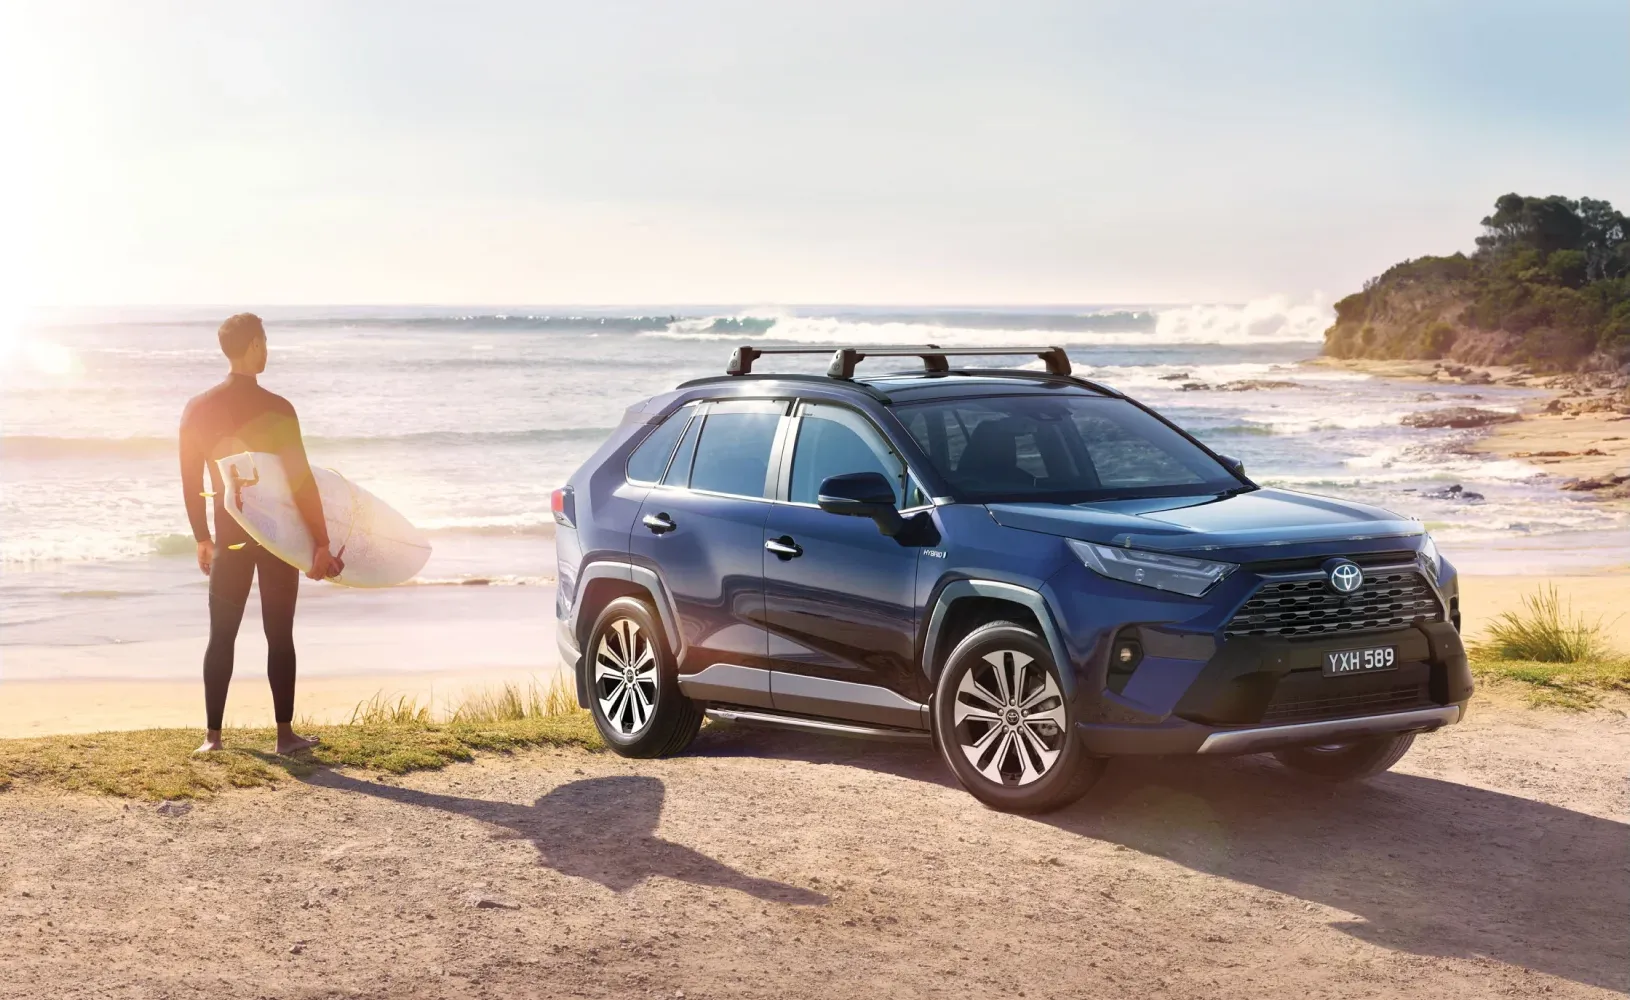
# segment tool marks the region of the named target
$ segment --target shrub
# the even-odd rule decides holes
[[[1494,618],[1487,627],[1485,638],[1475,646],[1475,653],[1497,659],[1546,663],[1578,663],[1607,659],[1611,652],[1603,635],[1604,627],[1600,618],[1593,622],[1572,615],[1571,604],[1565,604],[1553,585],[1523,598],[1523,610],[1505,612]]]

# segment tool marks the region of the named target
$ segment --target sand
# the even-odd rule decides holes
[[[298,716],[318,721],[344,721],[358,703],[378,693],[432,700],[443,711],[462,694],[507,683],[546,682],[559,671],[555,650],[544,642],[547,626],[530,618],[518,623],[520,633],[494,622],[481,629],[481,642],[473,649],[455,638],[467,634],[450,621],[404,638],[398,626],[326,630],[321,626],[301,627],[301,659],[324,665],[327,669],[301,677],[297,698]],[[152,656],[149,652],[100,646],[54,648],[48,655],[71,660],[59,667],[73,679],[0,679],[0,738],[48,734],[201,725],[202,685],[196,677],[203,644],[202,635],[175,645],[173,674],[194,673],[193,679],[123,680],[93,673],[71,657]],[[1474,638],[1493,615],[1520,607],[1522,598],[1552,584],[1578,614],[1607,623],[1613,643],[1630,653],[1630,571],[1597,576],[1463,576],[1462,606],[1466,635]],[[272,710],[263,667],[264,641],[246,629],[240,640],[237,667],[228,704],[228,724],[260,727],[271,724]],[[372,637],[387,652],[417,639],[412,670],[392,670],[379,665],[394,661],[387,655],[371,670],[345,671],[346,662],[371,662],[359,655]],[[447,667],[435,669],[424,662],[437,655]]]
[[[1031,819],[989,812],[955,786],[931,749],[735,729],[707,731],[687,757],[638,762],[576,751],[537,751],[389,781],[330,771],[278,790],[236,790],[177,815],[112,799],[27,793],[0,794],[0,997],[488,997],[917,997],[1608,998],[1630,988],[1630,824],[1630,731],[1623,716],[1484,708],[1464,724],[1421,739],[1394,771],[1365,784],[1332,788],[1297,779],[1266,758],[1116,761],[1089,798],[1057,814]]]

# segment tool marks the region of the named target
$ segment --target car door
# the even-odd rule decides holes
[[[680,440],[661,482],[647,494],[631,537],[631,552],[636,562],[656,570],[672,601],[683,643],[678,665],[682,685],[690,696],[746,704],[768,705],[767,639],[763,621],[763,528],[770,509],[771,455],[788,402],[783,400],[734,400],[703,403]],[[740,696],[704,689],[720,681],[746,688]]]
[[[857,410],[833,403],[800,402],[786,435],[791,455],[784,456],[777,496],[765,525],[764,594],[773,704],[778,710],[916,728],[925,724],[919,706],[927,698],[920,672],[913,667],[916,640],[915,583],[921,549],[882,535],[872,519],[829,514],[815,503],[820,483],[830,475],[879,471],[897,485],[897,505],[908,509],[924,503],[903,462],[879,429]]]

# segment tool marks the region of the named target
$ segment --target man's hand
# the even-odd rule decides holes
[[[314,549],[311,568],[307,575],[310,579],[319,581],[336,576],[343,570],[343,564],[330,553],[326,545],[317,545]]]
[[[199,567],[204,575],[210,576],[214,555],[214,541],[206,539],[197,543],[196,554]]]

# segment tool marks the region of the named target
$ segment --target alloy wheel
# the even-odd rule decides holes
[[[996,785],[1025,786],[1048,774],[1064,747],[1066,716],[1063,697],[1051,672],[1020,650],[997,650],[984,655],[960,677],[953,712],[955,740],[974,769]]]
[[[645,729],[654,714],[658,693],[657,655],[650,638],[636,622],[628,618],[617,618],[604,630],[595,653],[594,684],[598,705],[607,723],[622,737],[632,737]]]

